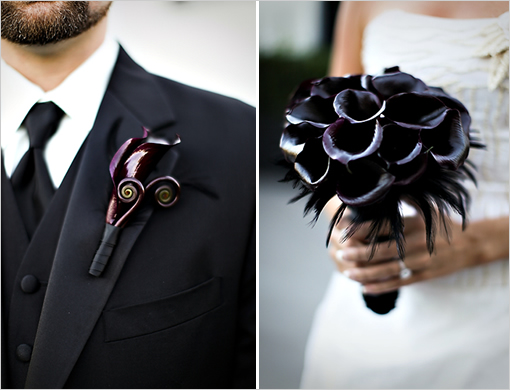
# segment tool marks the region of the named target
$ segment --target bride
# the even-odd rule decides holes
[[[364,73],[377,74],[390,67],[399,66],[401,70],[423,80],[427,85],[440,87],[467,106],[472,119],[472,128],[487,146],[486,150],[471,150],[469,158],[477,167],[478,188],[466,183],[472,198],[468,227],[463,232],[459,220],[452,219],[450,243],[439,234],[436,239],[436,250],[431,257],[426,250],[424,225],[420,216],[411,210],[405,222],[406,252],[405,265],[411,272],[409,277],[401,278],[401,263],[395,259],[396,247],[381,245],[373,259],[367,264],[368,252],[364,229],[345,242],[341,242],[343,223],[335,228],[330,244],[330,253],[339,271],[333,275],[325,297],[317,311],[308,342],[301,387],[310,388],[509,388],[509,290],[508,286],[509,208],[508,38],[509,2],[438,2],[361,2],[342,2],[336,31],[331,70],[333,76]],[[360,292],[376,294],[396,290],[400,291],[395,310],[385,315],[378,315],[366,308]],[[333,213],[340,203],[333,199],[328,207]]]

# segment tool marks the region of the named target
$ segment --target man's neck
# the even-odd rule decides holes
[[[107,19],[105,16],[98,24],[77,37],[53,44],[41,46],[18,45],[2,39],[1,42],[1,51],[3,60],[33,83],[39,86],[45,91],[49,91],[57,87],[70,74],[95,52],[103,42],[105,37],[107,24]]]

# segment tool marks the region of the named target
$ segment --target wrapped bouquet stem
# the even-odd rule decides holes
[[[399,259],[405,260],[404,220],[401,211],[401,204],[404,200],[413,205],[424,219],[428,252],[433,254],[436,229],[441,224],[447,232],[449,212],[454,211],[460,215],[465,227],[469,195],[463,184],[466,179],[474,181],[473,167],[467,159],[470,147],[479,148],[484,146],[470,131],[471,120],[467,110],[462,103],[439,88],[427,86],[424,82],[394,67],[379,76],[359,75],[344,77],[330,77],[302,82],[290,101],[286,111],[287,124],[281,137],[280,146],[289,169],[284,181],[292,181],[300,192],[291,202],[308,196],[304,214],[314,211],[315,222],[328,201],[335,196],[340,199],[341,205],[332,218],[327,239],[329,244],[331,232],[349,207],[351,219],[343,239],[348,239],[364,224],[370,224],[369,232],[366,238],[370,245],[370,260],[382,241],[395,241]],[[382,299],[389,294],[396,299],[396,293],[379,295]],[[366,303],[377,312],[376,304]]]

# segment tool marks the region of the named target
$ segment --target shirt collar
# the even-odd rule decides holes
[[[31,107],[37,102],[54,101],[72,120],[76,119],[85,126],[91,129],[106,89],[118,55],[119,45],[108,35],[104,42],[90,57],[68,76],[61,84],[51,91],[45,92],[38,86],[28,80],[2,59],[1,64],[1,133],[2,139],[7,139],[19,128]]]

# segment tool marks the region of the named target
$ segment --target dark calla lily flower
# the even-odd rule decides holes
[[[294,164],[294,168],[300,176],[304,183],[312,187],[316,186],[324,180],[329,170],[330,161],[322,146],[322,137],[318,137],[310,140],[305,144],[302,152],[297,157]]]
[[[383,99],[387,99],[395,95],[402,93],[421,92],[425,91],[427,87],[425,83],[409,74],[401,72],[395,72],[381,75],[372,78],[372,84],[373,88],[379,95]]]
[[[319,137],[323,134],[323,129],[318,128],[305,122],[295,125],[289,124],[284,130],[280,142],[280,147],[285,156],[286,160],[293,163],[298,155],[303,149],[306,142],[310,139]]]
[[[377,151],[381,144],[383,137],[383,131],[378,121],[374,120],[367,122],[353,124],[344,118],[340,118],[325,131],[323,137],[323,147],[329,157],[342,163],[346,164],[354,160],[369,156]]]
[[[163,207],[171,207],[177,200],[180,193],[180,185],[173,177],[166,176],[155,179],[146,185],[143,183],[154,169],[159,161],[168,150],[181,142],[179,136],[171,143],[158,143],[146,142],[150,131],[143,127],[144,134],[142,138],[130,138],[118,150],[111,161],[109,169],[113,184],[113,189],[107,211],[105,228],[101,242],[89,269],[91,275],[100,276],[109,260],[115,246],[121,230],[127,223],[134,212],[141,204],[148,189],[153,188],[156,202]]]
[[[380,115],[384,110],[384,101],[382,104],[377,96],[371,92],[348,89],[341,92],[335,97],[334,104],[335,111],[340,118],[344,118],[353,123],[363,123],[374,119]]]
[[[421,138],[425,147],[440,165],[450,169],[456,170],[462,165],[467,157],[469,150],[469,137],[463,129],[460,114],[457,110],[448,110],[445,118],[437,127],[430,129],[423,129],[421,132]]]
[[[287,119],[290,123],[295,124],[306,122],[315,126],[325,128],[335,121],[338,117],[332,107],[333,97],[324,99],[319,96],[311,96],[298,103],[288,111]]]
[[[419,155],[422,149],[422,144],[420,141],[420,132],[416,130],[405,128],[391,123],[382,127],[383,132],[382,139],[378,153],[379,156],[389,163],[394,163],[398,165],[404,164],[412,160]]]
[[[414,159],[408,160],[404,163],[396,164],[392,164],[388,170],[395,178],[393,185],[398,186],[404,186],[409,185],[417,181],[425,172],[427,168],[428,158],[429,158],[427,154],[418,154]]]
[[[315,79],[310,79],[302,82],[295,91],[288,103],[287,105],[287,109],[288,109],[294,106],[298,103],[307,98],[311,96],[311,91],[312,87],[317,80]]]
[[[362,90],[367,81],[365,77],[371,77],[364,75],[356,75],[356,76],[337,78],[339,77],[327,77],[316,81],[312,84],[310,92],[310,96],[316,95],[325,98],[335,96],[342,91],[347,89],[358,90]]]
[[[439,125],[443,120],[446,114],[447,107],[438,99],[432,96],[413,93],[402,93],[391,97],[387,101],[386,109],[384,114],[386,118],[401,126],[414,129],[433,128]]]
[[[458,100],[447,94],[440,88],[430,87],[424,91],[424,94],[430,95],[435,97],[442,101],[445,106],[451,109],[457,110],[461,117],[461,121],[464,132],[469,136],[470,132],[471,118],[465,106]]]
[[[368,159],[363,159],[350,162],[341,179],[337,183],[336,191],[338,196],[343,202],[352,206],[359,207],[372,204],[388,193],[395,179],[395,177],[378,164]]]

